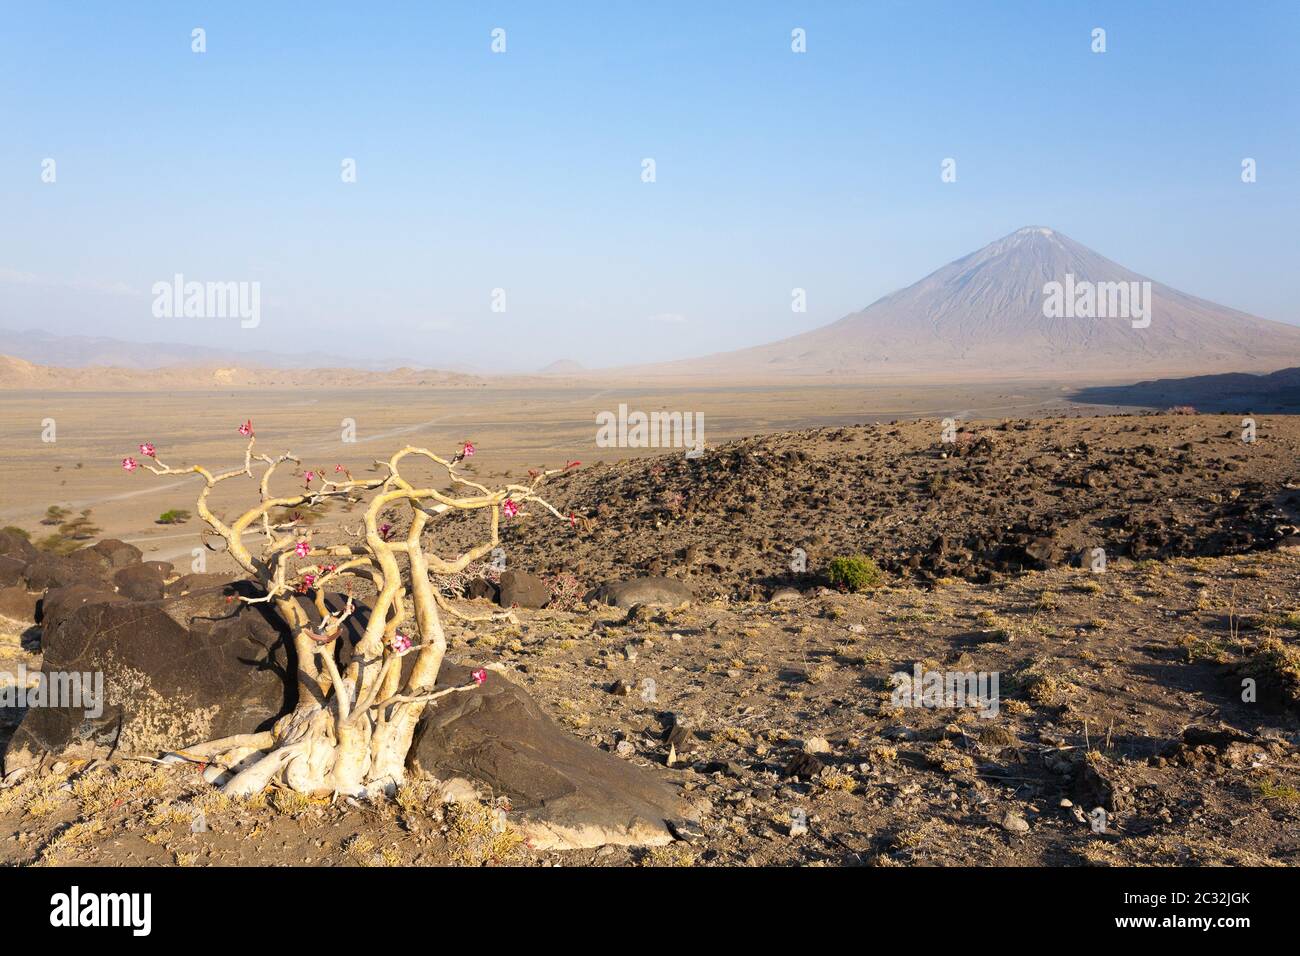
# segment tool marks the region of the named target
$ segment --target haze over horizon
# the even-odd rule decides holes
[[[679,359],[769,343],[830,324],[1027,224],[1049,226],[1129,269],[1186,293],[1270,320],[1300,322],[1294,227],[1300,208],[1297,105],[1287,21],[1300,28],[1294,5],[1266,3],[1270,16],[1242,16],[1230,5],[1132,10],[1119,3],[1075,11],[1024,3],[977,11],[953,3],[871,10],[755,4],[744,19],[680,4],[554,17],[515,3],[451,12],[402,5],[355,18],[351,7],[324,5],[303,18],[288,10],[147,4],[127,11],[15,7],[4,16],[0,201],[8,227],[0,236],[0,327],[272,353],[313,352],[430,367],[530,371],[564,358],[597,367]],[[179,273],[201,281],[260,281],[262,318],[255,329],[227,319],[157,319],[151,313],[151,285]],[[791,288],[807,289],[807,312],[791,312]],[[807,53],[791,52],[791,29],[807,30]],[[192,28],[206,29],[207,52],[191,53]],[[1104,55],[1089,50],[1094,27],[1107,30]],[[1258,182],[1241,182],[1241,161],[1257,161]],[[357,182],[341,182],[340,163],[355,158]],[[956,159],[957,182],[941,182],[941,162]],[[505,289],[507,312],[491,312],[492,289]],[[492,29],[506,30],[506,53],[492,53]],[[57,181],[41,182],[44,159],[57,161]],[[643,159],[655,160],[656,182],[642,182]]]

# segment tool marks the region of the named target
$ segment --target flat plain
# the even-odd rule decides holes
[[[90,392],[0,391],[0,524],[17,526],[37,536],[49,531],[38,522],[52,504],[76,512],[87,509],[103,536],[121,538],[145,550],[147,559],[173,560],[196,546],[200,521],[161,526],[156,519],[171,508],[193,510],[197,479],[156,479],[142,472],[124,473],[120,462],[143,442],[152,442],[167,465],[227,468],[237,465],[243,449],[235,428],[251,418],[263,453],[295,452],[307,467],[365,467],[408,444],[450,454],[466,439],[480,449],[472,465],[479,476],[522,475],[530,468],[659,454],[662,449],[598,448],[596,415],[626,404],[630,410],[696,412],[704,415],[706,445],[746,436],[805,427],[926,418],[986,418],[1097,412],[1105,407],[1072,404],[1069,387],[1039,383],[956,386],[886,385],[820,385],[700,387],[682,384],[653,387],[621,387],[604,383],[521,387],[499,386],[362,390],[245,389],[222,391]],[[242,490],[222,488],[213,500],[218,507],[235,502]],[[347,422],[355,423],[355,441],[343,440]],[[45,441],[47,421],[53,420],[53,441]]]

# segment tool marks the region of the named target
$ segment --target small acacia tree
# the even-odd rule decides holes
[[[562,518],[535,490],[547,477],[565,469],[529,473],[532,482],[493,490],[458,475],[457,466],[476,451],[467,441],[450,460],[409,445],[378,464],[383,475],[357,480],[340,464],[332,481],[319,471],[306,471],[303,491],[280,497],[271,492],[272,475],[286,462],[302,465],[290,452],[276,457],[254,453],[255,438],[250,420],[238,428],[247,441],[243,465],[217,474],[197,465],[176,469],[162,463],[153,444],[139,445],[144,467],[158,475],[198,475],[202,480],[196,511],[261,593],[240,601],[270,604],[289,630],[295,647],[298,702],[271,730],[214,740],[177,751],[176,757],[213,763],[230,771],[223,790],[232,795],[252,795],[274,781],[299,792],[356,794],[392,789],[403,782],[407,757],[419,717],[430,700],[475,688],[488,678],[481,667],[465,685],[434,690],[447,646],[440,613],[478,622],[491,618],[463,613],[444,598],[429,576],[456,574],[497,547],[501,518],[515,518],[530,503]],[[270,514],[334,501],[368,502],[361,527],[350,544],[313,544],[313,533],[294,521],[275,523]],[[420,540],[431,520],[452,511],[485,511],[488,517],[487,539],[449,560],[425,550]],[[345,605],[331,610],[325,601],[326,586],[355,576],[372,582],[377,595],[350,663],[341,671],[337,651],[343,624],[356,610],[349,586]],[[258,481],[260,501],[228,525],[210,510],[208,499],[217,484],[243,476]],[[451,486],[466,489],[464,497],[411,484],[400,474],[403,461],[422,458],[446,470]],[[405,539],[390,539],[391,528],[380,522],[381,511],[405,504],[412,520]],[[257,555],[245,545],[245,533],[260,533],[263,540]],[[314,626],[299,597],[312,601],[320,619]],[[129,456],[121,464],[130,473],[141,467],[141,461]],[[416,655],[403,681],[403,657]]]

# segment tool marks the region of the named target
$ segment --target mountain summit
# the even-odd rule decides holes
[[[1113,262],[1052,228],[1024,227],[827,326],[770,344],[673,364],[674,370],[731,374],[766,373],[934,376],[1063,377],[1220,371],[1267,371],[1300,363],[1300,327],[1265,320],[1179,292]]]

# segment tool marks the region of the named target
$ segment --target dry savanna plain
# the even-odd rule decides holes
[[[0,405],[0,522],[39,541],[56,530],[41,521],[51,506],[81,515],[96,538],[123,539],[177,578],[189,574],[202,523],[167,511],[195,511],[196,481],[122,471],[120,459],[150,441],[170,466],[235,467],[243,452],[236,425],[253,419],[260,450],[296,453],[303,464],[276,477],[290,491],[307,471],[345,466],[358,476],[406,444],[449,454],[468,439],[477,449],[464,474],[485,484],[579,461],[543,489],[565,521],[534,508],[503,526],[504,564],[550,582],[552,599],[509,620],[448,623],[449,660],[505,675],[572,737],[664,781],[688,809],[667,843],[560,849],[530,838],[519,805],[481,785],[475,800],[441,800],[434,776],[418,775],[391,800],[326,799],[275,790],[253,799],[223,797],[195,766],[121,748],[47,758],[0,789],[0,861],[7,864],[642,865],[1296,865],[1300,845],[1300,419],[1259,413],[1247,441],[1242,420],[1251,408],[1211,413],[1088,403],[1062,385],[694,387],[568,382],[549,386],[467,385],[440,389],[6,392]],[[596,415],[619,408],[704,413],[705,452],[596,446]],[[0,609],[1,671],[42,666],[41,595],[32,586]],[[610,604],[588,590],[636,578],[662,579],[691,593],[688,602]],[[900,696],[900,675],[980,675],[980,694],[968,700]],[[448,597],[464,609],[490,609],[503,591],[499,568],[481,567],[478,588],[447,581]],[[306,518],[326,541],[359,519],[336,505]],[[451,555],[475,540],[463,515],[434,526]],[[835,558],[870,557],[872,573],[850,585],[828,573]],[[212,499],[218,514],[250,501],[251,483],[227,482]],[[26,715],[12,707],[0,712],[6,742]],[[204,551],[205,573],[231,572],[222,553]]]

